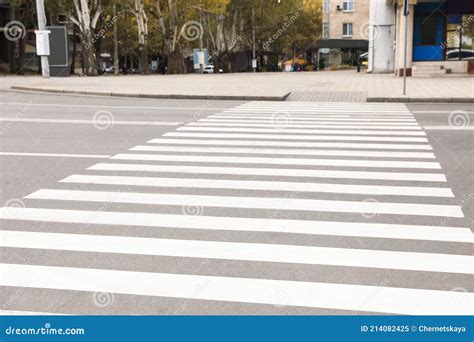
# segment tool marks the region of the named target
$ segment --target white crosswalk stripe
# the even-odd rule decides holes
[[[231,148],[213,147],[200,147],[188,146],[184,147],[180,146],[157,146],[139,145],[130,149],[130,151],[167,152],[196,152],[209,153],[252,154],[304,155],[323,156],[343,156],[366,157],[404,158],[418,158],[422,159],[426,158],[431,159],[435,159],[434,153],[416,152],[368,151],[340,150],[316,150],[294,149],[253,148],[243,148],[235,147]]]
[[[255,157],[244,157],[236,156],[232,157],[222,156],[167,155],[167,154],[160,155],[156,154],[129,154],[123,153],[112,156],[111,159],[118,160],[132,160],[155,161],[173,161],[178,162],[182,161],[189,162],[212,163],[228,163],[251,164],[266,164],[289,165],[331,166],[361,167],[386,168],[433,169],[442,169],[438,162],[398,161],[361,160],[351,159],[311,159],[307,158]]]
[[[321,148],[333,148],[356,149],[372,150],[372,149],[395,150],[432,150],[432,146],[425,144],[397,144],[357,143],[352,142],[348,143],[335,143],[319,142],[315,143],[311,142],[297,142],[275,141],[238,140],[218,140],[208,139],[204,140],[192,139],[177,139],[167,138],[165,139],[153,139],[147,142],[153,144],[160,144],[164,145],[168,144],[177,145],[221,145],[226,146],[230,145],[237,146],[252,146],[281,147],[295,147],[304,148],[308,147]]]
[[[259,123],[236,123],[220,122],[216,123],[212,122],[206,122],[201,120],[200,122],[193,123],[189,123],[188,126],[199,127],[253,127],[276,128],[279,124],[270,122],[265,124]],[[311,132],[310,128],[323,128],[346,129],[360,129],[362,124],[356,125],[349,124],[343,125],[314,124],[301,124],[297,125],[289,122],[286,128],[305,128],[304,132]],[[379,125],[375,126],[369,126],[364,129],[377,130],[383,129],[404,130],[415,130],[419,131],[422,129],[418,126],[410,126]]]
[[[391,122],[370,120],[353,120],[349,119],[345,120],[344,119],[322,120],[318,118],[306,119],[303,118],[291,123],[291,127],[313,127],[310,125],[328,125],[328,127],[333,127],[342,124],[346,125],[365,126],[369,127],[376,126],[392,126],[415,127],[420,127],[414,120],[403,120]],[[245,117],[235,118],[227,116],[219,116],[210,116],[206,119],[200,119],[199,122],[206,123],[248,123],[271,124],[275,124],[275,117],[270,116],[266,118],[256,119],[253,118],[249,119]]]
[[[369,267],[389,269],[395,269],[472,274],[472,257],[466,256],[426,253],[363,250],[359,249],[295,246],[247,243],[211,242],[206,241],[157,239],[130,237],[113,237],[97,235],[45,233],[5,231],[0,231],[0,238],[3,246],[9,247],[98,252],[146,255],[159,255],[219,259],[261,261],[309,264],[342,265],[358,267]]]
[[[195,121],[115,155],[78,173],[60,179],[55,186],[38,190],[24,197],[25,207],[0,207],[0,244],[7,256],[0,264],[0,286],[27,291],[49,290],[54,302],[54,291],[65,291],[71,294],[105,292],[123,295],[140,295],[144,298],[204,301],[216,301],[231,310],[236,303],[251,305],[257,313],[265,313],[266,305],[275,305],[283,314],[288,306],[312,310],[344,310],[348,312],[433,315],[471,315],[474,293],[449,289],[470,287],[474,258],[461,251],[474,242],[471,230],[460,223],[464,217],[424,131],[403,104],[354,104],[287,102],[250,102]],[[2,308],[7,311],[52,312],[51,306],[28,308],[15,306],[15,300]],[[462,247],[458,253],[443,252],[445,246],[453,245]],[[83,303],[68,313],[78,313],[94,303]],[[47,253],[58,253],[53,262],[45,262]],[[201,259],[204,266],[188,266]],[[451,279],[457,279],[456,287],[449,284]],[[165,308],[171,314],[177,309]]]
[[[412,118],[382,118],[370,116],[366,117],[357,117],[346,115],[340,115],[328,117],[318,116],[309,116],[291,115],[291,122],[308,122],[310,123],[323,121],[324,122],[340,123],[341,122],[361,122],[369,124],[390,123],[416,123],[416,120]],[[229,119],[236,120],[234,119],[255,121],[268,120],[275,120],[278,116],[271,114],[258,114],[252,115],[230,114],[228,115],[216,114],[208,116],[208,120],[223,119]]]
[[[305,169],[257,168],[249,167],[213,167],[188,165],[180,166],[182,165],[132,164],[99,163],[88,168],[88,170],[117,171],[158,172],[183,173],[208,174],[239,175],[263,176],[301,177],[312,178],[354,179],[377,180],[415,181],[424,182],[446,182],[447,180],[444,174],[438,173],[422,173],[418,172],[414,173],[359,171],[347,171],[327,170]]]
[[[220,180],[212,179],[184,178],[144,177],[108,176],[84,175],[73,175],[59,181],[63,183],[111,184],[114,185],[126,185],[156,187],[174,187],[197,188],[238,189],[276,191],[311,192],[382,195],[419,196],[421,195],[431,197],[455,197],[450,188],[426,187],[391,186],[371,185],[355,185],[343,184],[309,183],[286,182],[264,181]]]
[[[263,134],[241,133],[206,133],[184,132],[171,132],[162,135],[166,137],[182,137],[205,138],[237,139],[245,138],[246,139],[251,139],[286,140],[311,141],[365,141],[388,142],[413,142],[426,143],[429,141],[424,137],[402,137],[394,136],[386,137],[382,136],[378,137],[370,136],[336,135],[330,135],[326,136],[318,135],[308,135],[308,136],[284,134]]]
[[[426,135],[423,131],[415,132],[400,130],[398,131],[394,130],[390,131],[382,130],[375,131],[369,130],[334,130],[312,129],[302,129],[280,128],[239,128],[217,127],[203,127],[185,126],[177,128],[177,131],[208,131],[212,132],[216,131],[221,132],[248,132],[255,133],[253,132],[264,133],[302,133],[306,134],[339,135],[351,134],[352,135],[379,135],[402,136],[424,136]]]
[[[429,314],[448,315],[471,315],[473,295],[461,292],[450,293],[441,291],[324,283],[241,278],[237,277],[222,277],[123,271],[22,265],[0,264],[0,271],[4,276],[1,282],[7,286],[47,288],[97,292],[106,289],[110,292],[149,296],[172,297],[222,301],[297,306],[380,312],[387,313],[425,315]],[[290,295],[290,299],[286,298],[281,299],[273,294],[278,291],[284,291]],[[205,286],[198,286],[204,282]],[[197,286],[201,290],[196,292]],[[457,305],[452,302],[462,303]]]

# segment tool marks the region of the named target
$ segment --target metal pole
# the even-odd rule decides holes
[[[199,32],[199,51],[201,55],[203,51],[203,33],[201,32]],[[201,0],[200,2],[199,15],[199,20],[200,26],[202,29],[202,13]],[[204,65],[201,63],[199,63],[199,73],[202,74],[204,73]],[[202,60],[204,61],[202,62],[207,64],[207,61]],[[214,64],[214,71],[216,67],[219,68],[216,66]]]
[[[408,20],[409,10],[408,8],[409,4],[408,0],[405,0],[404,3],[405,28],[403,29],[405,30],[404,35],[405,36],[404,41],[404,67],[403,78],[404,76],[403,83],[403,95],[407,95],[407,52],[408,44],[407,40],[408,36]]]
[[[38,30],[42,31],[46,29],[46,20],[44,4],[44,0],[36,0],[37,14],[38,26]],[[49,61],[48,56],[41,56],[41,60],[42,76],[46,78],[50,78],[50,74]]]
[[[252,64],[253,72],[256,72],[256,40],[255,42],[256,38],[255,17],[255,8],[253,4],[252,6],[252,46],[253,44],[252,51]]]

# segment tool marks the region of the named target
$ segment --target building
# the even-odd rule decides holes
[[[327,67],[344,64],[353,65],[356,63],[358,56],[362,53],[367,51],[370,25],[369,20],[369,10],[370,4],[369,0],[323,0],[322,21],[322,37],[316,44],[319,60],[323,59]]]
[[[403,14],[403,0],[371,0],[370,9],[370,17],[371,27],[369,31],[370,40],[369,51],[369,72],[392,72],[399,76],[403,76],[404,65],[405,27],[405,19],[407,19],[407,76],[420,76],[441,75],[449,73],[466,73],[473,70],[474,62],[474,1],[469,0],[410,0],[409,14],[406,18]]]

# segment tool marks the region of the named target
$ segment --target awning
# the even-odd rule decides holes
[[[316,49],[325,48],[353,48],[368,49],[368,41],[366,40],[343,39],[323,39],[325,40],[320,40],[316,42],[315,47]]]

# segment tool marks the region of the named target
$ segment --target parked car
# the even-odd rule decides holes
[[[209,74],[214,73],[214,65],[212,64],[207,64],[203,71],[203,73]]]
[[[474,50],[462,49],[461,50],[457,49],[455,50],[451,50],[446,53],[446,60],[459,60],[461,55],[461,60],[474,60]]]
[[[104,73],[114,73],[114,69],[115,70],[113,65],[108,67],[107,66],[104,70]]]

